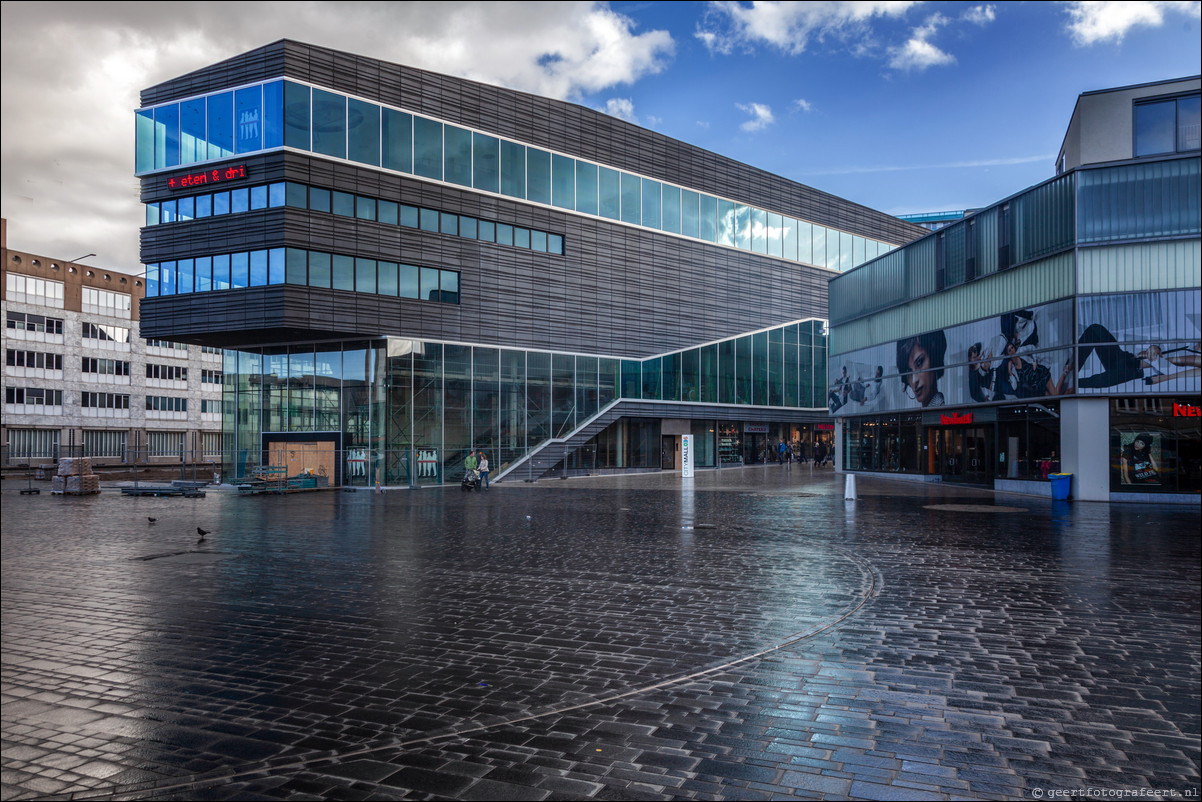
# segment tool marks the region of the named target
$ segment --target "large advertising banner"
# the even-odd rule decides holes
[[[1068,299],[915,336],[829,358],[827,407],[831,414],[860,414],[1062,396],[1074,392],[1076,372],[1072,357],[1073,329],[1073,302]]]
[[[1196,290],[1082,297],[1078,299],[1078,384],[1080,393],[1197,393],[1202,387],[1202,332],[1199,318],[1202,311],[1202,295]]]

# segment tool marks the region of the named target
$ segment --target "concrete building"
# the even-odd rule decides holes
[[[65,456],[90,456],[96,464],[207,462],[221,459],[222,356],[220,350],[167,341],[143,340],[139,333],[138,302],[144,295],[143,277],[8,248],[6,220],[0,222],[3,282],[4,415],[3,420],[4,466],[49,464]]]
[[[782,439],[811,450],[834,430],[824,408],[827,279],[925,233],[925,229],[580,106],[285,40],[144,90],[137,116],[136,166],[148,215],[140,244],[148,282],[140,314],[146,335],[230,349],[225,362],[227,469],[237,476],[263,465],[315,471],[343,483],[423,484],[457,480],[469,450],[484,450],[497,476],[535,477],[551,471],[656,470],[681,466],[683,438],[692,437],[697,466],[744,464],[768,458]]]
[[[1198,503],[1202,495],[1202,328],[1202,281],[1199,134],[1201,81],[1196,77],[1084,93],[1077,102],[1051,178],[832,280],[828,409],[837,418],[841,468],[1049,494],[1051,473],[1069,473],[1075,499]]]

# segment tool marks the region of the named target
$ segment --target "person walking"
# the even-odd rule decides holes
[[[489,473],[490,469],[487,457],[483,451],[480,451],[477,469],[481,478],[482,486],[485,490],[489,489]]]
[[[479,488],[478,459],[474,450],[470,452],[465,460],[465,468],[467,477],[478,490]]]

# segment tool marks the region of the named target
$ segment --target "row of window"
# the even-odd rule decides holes
[[[82,287],[82,308],[84,312],[127,318],[131,317],[131,296],[127,294],[89,287]]]
[[[831,323],[842,324],[857,317],[905,304],[1019,265],[1029,265],[1049,255],[1066,252],[1075,244],[1192,237],[1202,234],[1202,161],[1195,157],[1152,162],[1081,169],[1057,177],[915,241],[852,272],[832,279],[829,288]]]
[[[62,355],[58,354],[30,351],[25,351],[6,349],[6,366],[52,370],[62,370]]]
[[[148,339],[146,343],[148,347],[152,347],[171,350],[176,350],[187,351],[189,346],[185,343],[163,340]]]
[[[6,273],[5,280],[6,300],[15,303],[29,303],[58,308],[64,308],[64,286],[63,282],[39,278],[18,273]]]
[[[279,248],[159,263],[147,265],[147,296],[162,296],[236,288],[284,284],[290,284],[458,304],[460,290],[458,272],[291,248]]]
[[[153,411],[187,412],[187,398],[167,396],[146,396],[146,410]]]
[[[222,380],[222,372],[218,370],[202,370],[201,375],[201,379],[202,383],[221,384]]]
[[[397,203],[393,201],[362,196],[289,182],[219,192],[146,204],[146,225],[150,226],[283,206],[321,212],[514,247],[562,255],[564,251],[563,235]]]
[[[600,165],[290,81],[272,82],[136,111],[136,171],[142,173],[265,150],[286,147],[551,206],[781,258],[843,271],[893,249],[891,245]]]
[[[63,320],[36,314],[8,311],[6,315],[6,328],[18,331],[25,331],[61,335],[63,331]]]
[[[112,342],[124,344],[130,342],[130,329],[125,327],[94,323],[85,321],[82,325],[82,335],[84,339],[93,339],[106,342]]]
[[[50,406],[62,406],[62,390],[55,389],[14,387],[10,386],[5,388],[5,404],[20,404]]]
[[[81,406],[85,408],[104,409],[120,409],[129,410],[130,395],[100,392],[83,392],[81,396]]]
[[[126,361],[88,357],[81,357],[81,372],[88,373],[105,375],[130,376],[130,362]]]
[[[146,366],[146,378],[157,379],[171,381],[187,381],[187,376],[188,370],[186,366],[152,364],[148,363]]]

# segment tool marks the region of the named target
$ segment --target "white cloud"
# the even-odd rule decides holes
[[[1136,26],[1158,27],[1164,24],[1166,15],[1175,14],[1190,16],[1196,19],[1202,16],[1202,5],[1196,0],[1150,0],[1146,2],[1131,2],[1127,0],[1083,0],[1066,4],[1070,20],[1067,29],[1076,44],[1083,46],[1106,41],[1121,42],[1128,31]]]
[[[674,43],[667,30],[638,30],[635,22],[601,2],[520,3],[516,2],[418,3],[240,2],[235,26],[225,4],[59,3],[4,2],[0,27],[0,161],[0,195],[15,247],[61,259],[92,251],[100,255],[91,262],[133,272],[138,271],[138,228],[144,221],[132,165],[133,110],[139,106],[138,90],[284,37],[556,98],[571,99],[625,85],[665,69],[673,56]]]
[[[914,3],[907,0],[864,0],[860,2],[756,2],[749,6],[733,0],[711,3],[694,36],[712,52],[727,54],[737,49],[752,49],[766,44],[793,56],[804,52],[813,40],[829,37],[847,40],[853,50],[864,47],[864,40],[872,37],[867,23],[875,17],[901,17]]]
[[[800,98],[795,100],[793,105],[799,110],[804,112],[808,112],[812,111],[813,107],[811,103],[803,98]]]
[[[611,116],[616,117],[625,121],[637,124],[639,119],[635,116],[633,101],[628,98],[611,98],[606,102],[605,113]]]
[[[737,108],[746,113],[751,115],[751,119],[740,125],[741,130],[752,132],[764,129],[775,121],[771,108],[767,105],[753,102],[748,104],[735,104]]]
[[[911,38],[901,47],[891,48],[889,66],[894,69],[906,71],[915,70],[921,71],[930,67],[955,63],[955,58],[932,44],[929,40],[948,20],[941,15],[935,14],[927,20],[926,24],[911,31]]]
[[[711,124],[707,121],[702,121],[698,120],[700,121],[696,121],[696,125],[704,130],[708,130]]]
[[[962,19],[971,23],[983,26],[993,22],[996,17],[996,9],[992,4],[972,7],[962,15]]]

